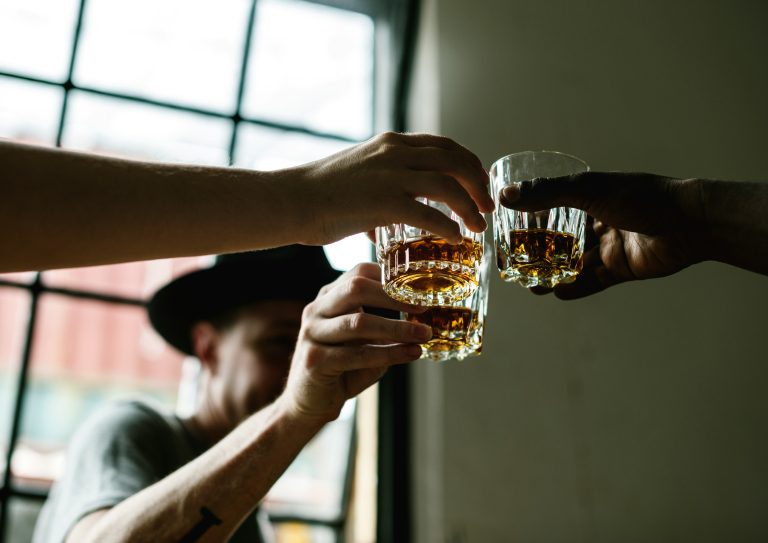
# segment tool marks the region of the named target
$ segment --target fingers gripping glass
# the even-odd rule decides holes
[[[581,160],[571,155],[550,151],[527,151],[502,157],[493,164],[490,171],[491,186],[496,206],[494,214],[494,238],[496,246],[498,268],[502,279],[528,287],[541,286],[551,288],[557,284],[573,281],[582,269],[585,238],[586,215],[584,211],[567,207],[560,207],[532,212],[516,211],[500,205],[499,196],[502,189],[513,184],[538,178],[564,176],[589,171],[589,166]]]

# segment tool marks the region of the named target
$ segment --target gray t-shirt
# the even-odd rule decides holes
[[[62,543],[73,526],[86,515],[97,510],[112,507],[165,477],[203,452],[203,448],[188,433],[175,415],[164,414],[144,403],[131,401],[112,404],[91,416],[76,432],[69,445],[65,473],[54,485],[38,519],[32,543]],[[264,542],[256,515],[246,519],[230,540],[234,543]]]

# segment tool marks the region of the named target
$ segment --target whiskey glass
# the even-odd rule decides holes
[[[472,232],[446,204],[418,197],[419,202],[439,210],[458,223],[461,231],[462,241],[457,244],[451,244],[445,239],[426,230],[403,224],[392,224],[375,229],[377,259],[381,267],[383,288],[390,297],[409,304],[432,306],[446,305],[466,299],[477,287],[479,279],[479,268],[483,255],[484,234]]]
[[[499,205],[500,191],[507,186],[536,178],[559,177],[589,171],[589,166],[579,158],[566,154],[553,151],[526,151],[502,157],[493,164],[490,170],[491,186],[496,207],[493,216],[497,264],[502,279],[528,287],[541,286],[551,288],[560,283],[572,282],[582,269],[585,238],[586,215],[584,211],[567,207],[560,207],[532,212],[518,211]]]
[[[432,329],[432,338],[426,343],[422,344],[422,354],[420,358],[436,361],[443,361],[453,358],[461,360],[471,356],[479,356],[482,351],[485,318],[487,311],[489,286],[492,262],[492,242],[484,242],[484,254],[478,271],[479,275],[477,288],[467,298],[448,304],[430,307],[422,313],[401,313],[401,318],[406,321],[429,325]]]

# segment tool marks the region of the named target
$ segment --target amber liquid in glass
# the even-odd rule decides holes
[[[445,239],[434,236],[425,236],[391,244],[381,257],[384,289],[392,298],[408,303],[433,306],[449,304],[465,299],[477,288],[478,276],[478,269],[483,253],[482,243],[466,237],[458,244],[450,244]]]
[[[574,235],[545,229],[534,229],[530,230],[510,230],[508,253],[501,247],[497,248],[498,266],[502,276],[505,280],[518,282],[524,286],[542,286],[551,287],[558,283],[573,281],[583,267],[582,250]]]
[[[422,313],[414,314],[406,314],[406,321],[423,324],[432,327],[432,339],[428,342],[429,348],[437,350],[456,350],[466,347],[468,334],[471,325],[477,314],[467,307],[454,307],[439,306],[431,307]]]

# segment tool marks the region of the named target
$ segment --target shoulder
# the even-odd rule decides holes
[[[109,403],[98,409],[84,421],[78,432],[83,433],[97,432],[102,435],[111,433],[115,429],[119,428],[121,433],[140,433],[165,428],[168,424],[167,419],[170,415],[164,412],[159,408],[142,401],[127,400]]]
[[[178,439],[178,432],[172,422],[173,415],[166,412],[161,408],[142,401],[121,401],[108,404],[100,408],[85,420],[72,437],[67,456],[75,463],[87,462],[103,465],[110,464],[118,466],[128,462],[146,464],[167,469],[166,462],[173,460],[167,456],[170,451],[175,450]]]

